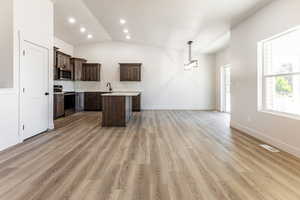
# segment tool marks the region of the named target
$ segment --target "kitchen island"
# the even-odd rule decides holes
[[[125,127],[129,121],[132,117],[132,98],[137,96],[141,94],[139,92],[135,92],[125,93],[121,92],[123,93],[112,93],[102,94],[102,110],[103,108],[102,115],[102,126],[105,127],[110,127],[114,126],[119,127]]]

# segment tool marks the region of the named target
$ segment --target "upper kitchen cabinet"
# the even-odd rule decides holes
[[[70,62],[72,57],[62,52],[58,51],[58,48],[54,48],[54,80],[72,80],[73,74],[73,67]]]
[[[141,68],[142,64],[140,63],[120,63],[120,81],[141,81]]]
[[[83,79],[83,64],[87,62],[85,59],[77,58],[72,58],[71,60],[71,64],[73,68],[73,80],[78,81],[82,81]]]
[[[58,51],[56,51],[56,67],[63,70],[68,71],[73,71],[73,70],[70,63],[71,59],[71,56],[68,55],[62,52]]]
[[[54,73],[54,80],[58,80],[59,78],[59,76],[57,66],[57,55],[56,57],[57,53],[57,52],[59,48],[55,47],[54,46],[54,51],[53,55],[55,56],[53,56],[54,60],[53,58],[54,69],[53,67]]]
[[[101,64],[95,63],[83,63],[82,66],[82,81],[100,81],[100,76]]]

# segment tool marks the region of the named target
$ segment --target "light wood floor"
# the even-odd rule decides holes
[[[127,128],[104,128],[100,127],[101,113],[79,113],[56,122],[57,130],[37,137],[22,144],[0,153],[0,200],[6,200],[108,200],[300,200],[300,160],[286,153],[270,153],[258,147],[259,141],[229,129],[229,117],[225,114],[209,112],[183,111],[147,111],[135,115],[133,120]]]

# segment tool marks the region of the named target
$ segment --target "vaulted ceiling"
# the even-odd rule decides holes
[[[166,48],[179,49],[184,48],[188,40],[194,40],[196,44],[196,48],[204,52],[213,52],[225,45],[228,41],[230,34],[230,28],[236,25],[265,5],[274,0],[56,0],[55,5],[55,35],[60,38],[74,45],[111,40],[138,43]],[[89,40],[79,32],[80,25],[86,27],[89,33],[93,34],[94,38]],[[127,40],[123,32],[123,28],[127,28],[131,36],[131,40]],[[67,20],[71,16],[77,19],[77,24],[70,25]],[[128,22],[124,26],[118,22],[122,18]]]

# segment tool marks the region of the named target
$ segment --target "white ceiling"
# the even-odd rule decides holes
[[[96,42],[108,40],[121,41],[127,41],[123,32],[122,27],[119,22],[120,18],[126,19],[127,23],[124,27],[128,28],[132,39],[129,42],[158,46],[164,48],[181,49],[185,47],[188,40],[195,40],[195,49],[205,52],[213,52],[221,48],[228,43],[230,37],[229,28],[236,25],[265,5],[274,0],[56,0],[55,7],[55,33],[57,37],[75,45],[91,42]],[[79,33],[79,24],[85,25],[88,30],[95,36],[93,40],[88,40]],[[66,19],[70,16],[74,16],[80,23],[76,25],[69,25]]]
[[[86,44],[84,43],[99,42],[104,41],[111,40],[110,36],[99,21],[95,17],[81,0],[55,0],[54,9],[54,26],[55,36],[73,45]],[[67,20],[71,17],[76,18],[76,24],[70,24]],[[80,33],[80,27],[85,27],[87,30],[85,34]],[[89,40],[87,38],[87,34],[93,34],[93,39]]]

